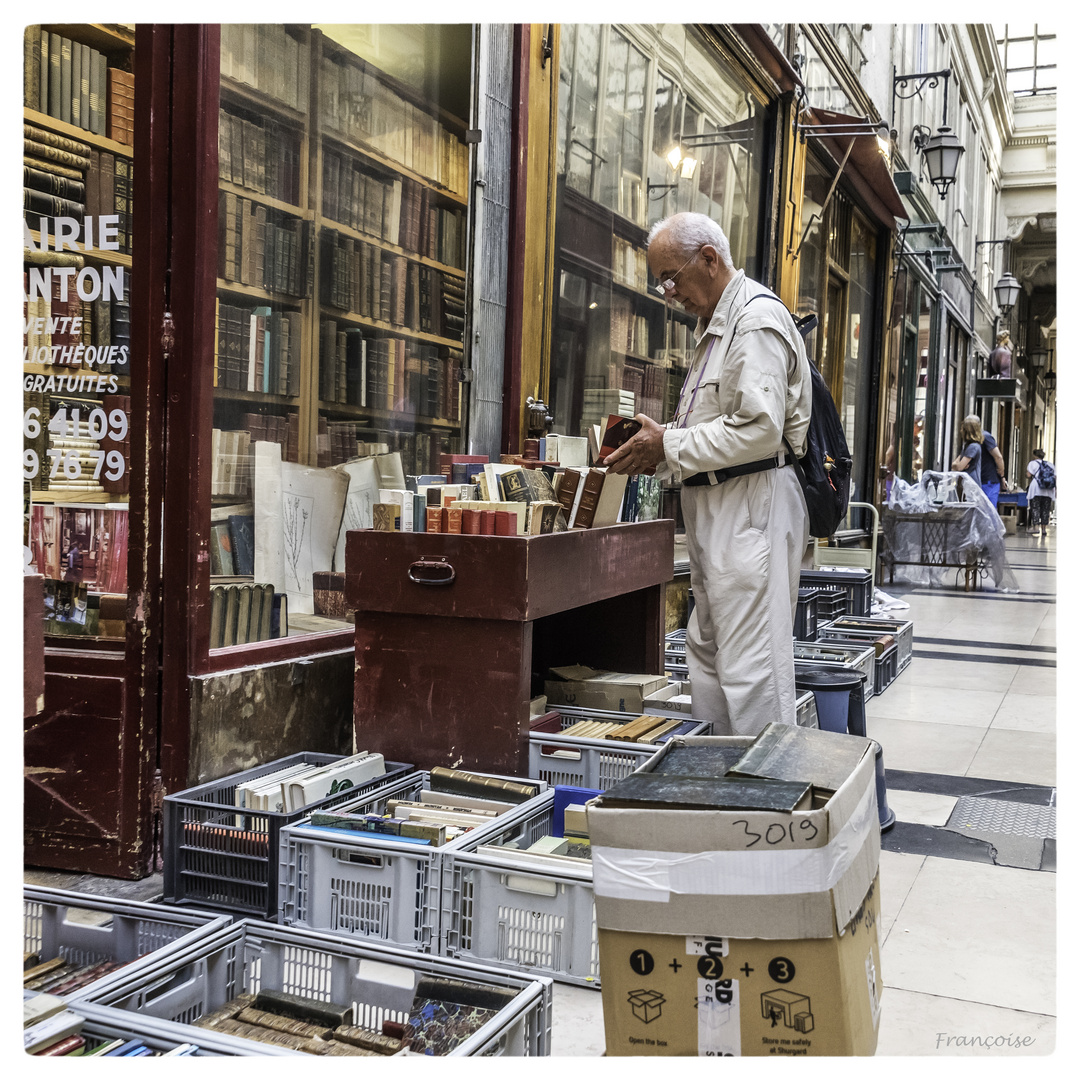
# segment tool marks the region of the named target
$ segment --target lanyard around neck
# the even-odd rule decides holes
[[[682,412],[682,402],[689,379],[689,373],[681,388],[674,419],[672,423],[675,428],[684,428],[693,409],[701,382],[713,349],[717,342],[717,337],[710,334],[710,342],[703,356],[698,377],[685,413]]]

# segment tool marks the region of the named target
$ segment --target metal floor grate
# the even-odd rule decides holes
[[[970,796],[960,796],[947,824],[949,828],[958,830],[964,828],[986,832],[1044,839],[1056,839],[1056,808],[1012,801]]]

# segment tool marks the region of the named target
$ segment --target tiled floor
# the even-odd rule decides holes
[[[880,868],[883,994],[878,1056],[1007,1056],[1050,1054],[1055,1047],[1056,761],[1056,529],[1048,539],[1008,537],[1007,551],[1022,591],[1017,595],[890,584],[888,594],[910,605],[894,615],[914,622],[914,653],[910,665],[884,692],[866,704],[868,734],[881,743],[895,825],[883,834]],[[599,1057],[605,1052],[601,994],[596,990],[555,983],[552,1052],[560,1056]],[[95,892],[100,878],[26,870],[25,881]],[[153,899],[161,890],[160,874],[121,887],[129,898]]]
[[[1047,538],[1007,537],[1007,552],[1022,592],[1016,595],[892,584],[887,593],[910,606],[895,614],[915,623],[912,663],[887,689],[867,703],[867,733],[881,744],[896,825],[884,833],[881,860],[883,1000],[878,1056],[980,1056],[1045,1055],[1054,1052],[1056,1033],[1056,842],[1053,822],[1056,811],[1056,529]],[[599,992],[556,983],[552,1051],[558,1055],[594,1056],[603,1053],[603,1018]],[[1001,813],[990,831],[955,825],[964,807],[986,805],[998,799]],[[1024,835],[1025,810],[1036,811],[1035,835]]]

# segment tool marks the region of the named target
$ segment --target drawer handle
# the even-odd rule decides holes
[[[434,559],[423,558],[412,563],[409,568],[408,573],[409,579],[416,584],[432,586],[444,586],[452,584],[455,579],[456,573],[452,565],[447,562],[445,556]]]

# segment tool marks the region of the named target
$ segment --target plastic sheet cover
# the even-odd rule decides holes
[[[966,473],[925,471],[918,483],[910,484],[898,478],[894,480],[882,524],[888,549],[897,561],[894,577],[924,585],[955,585],[957,578],[957,566],[976,556],[986,569],[986,578],[980,583],[1003,592],[1019,592],[1019,585],[1007,560],[1004,541],[1005,526],[997,512],[978,484]]]

